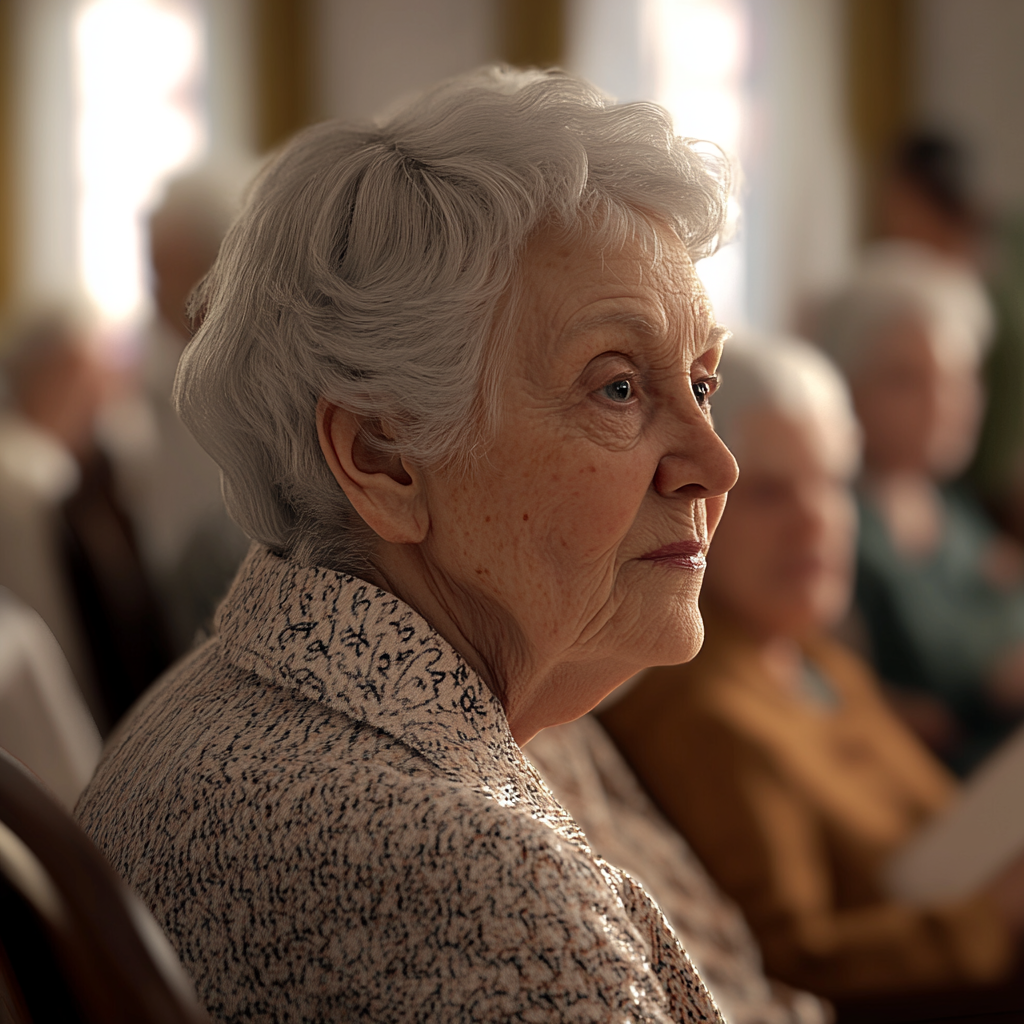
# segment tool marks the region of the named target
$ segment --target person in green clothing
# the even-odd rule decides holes
[[[1018,539],[1024,542],[1024,214],[1002,218],[994,230],[994,257],[988,285],[995,313],[996,325],[992,346],[984,366],[985,388],[988,400],[978,448],[966,478],[1002,527]]]
[[[1024,543],[1024,302],[1024,211],[986,210],[978,198],[971,151],[957,138],[934,130],[914,130],[902,138],[894,148],[875,203],[874,231],[881,238],[916,242],[982,276],[995,313],[992,340],[983,368],[986,405],[976,452],[960,484],[976,495],[1000,527]]]
[[[951,485],[974,455],[984,405],[980,371],[992,327],[992,311],[977,277],[959,264],[918,243],[889,241],[872,246],[850,283],[830,304],[820,323],[820,342],[847,375],[864,436],[864,468],[859,490],[861,524],[858,548],[857,603],[878,673],[893,687],[908,720],[954,770],[965,774],[1011,730],[1024,711],[1024,556],[1017,545],[998,532],[969,494]]]

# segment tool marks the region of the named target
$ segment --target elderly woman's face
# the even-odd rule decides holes
[[[831,425],[816,417],[794,418],[772,410],[754,411],[740,422],[736,451],[741,467],[740,480],[732,494],[709,557],[706,591],[709,598],[757,635],[796,637],[834,625],[847,609],[851,593],[856,514],[846,467],[838,465],[836,454],[823,443]]]
[[[521,741],[541,727],[578,717],[622,680],[643,666],[688,660],[698,651],[704,633],[697,606],[706,548],[736,474],[735,461],[712,430],[709,410],[722,338],[692,264],[679,240],[665,229],[657,262],[638,246],[607,252],[596,246],[566,247],[551,234],[539,234],[526,249],[514,349],[503,386],[499,436],[467,475],[427,475],[431,530],[420,548],[435,587],[461,633],[470,641],[504,700],[514,734]]]

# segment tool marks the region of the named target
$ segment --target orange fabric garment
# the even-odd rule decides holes
[[[830,997],[993,980],[1009,968],[1013,952],[1010,935],[985,896],[931,910],[889,901],[881,887],[882,863],[951,798],[956,783],[889,711],[868,668],[848,651],[824,637],[805,645],[804,656],[827,679],[838,701],[832,708],[784,690],[767,672],[749,640],[720,620],[708,616],[705,648],[691,664],[654,669],[599,718],[665,815],[676,825],[723,889],[739,903],[762,946],[767,973]]]

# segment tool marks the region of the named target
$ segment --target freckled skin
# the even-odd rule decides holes
[[[569,248],[542,232],[528,246],[524,261],[522,312],[504,387],[499,432],[487,452],[466,474],[425,472],[430,527],[423,542],[380,552],[382,574],[461,651],[502,699],[514,736],[522,744],[543,727],[580,717],[625,679],[645,666],[686,661],[699,650],[704,632],[697,605],[702,573],[641,558],[671,543],[694,540],[706,546],[736,477],[735,461],[713,431],[707,402],[699,402],[693,387],[715,374],[723,338],[690,260],[678,239],[665,228],[657,263],[640,246],[605,252],[595,245]],[[610,386],[625,379],[632,386],[628,401]]]

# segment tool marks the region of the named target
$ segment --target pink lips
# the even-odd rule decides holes
[[[661,548],[642,556],[642,560],[656,561],[662,564],[687,569],[696,570],[703,569],[706,564],[704,553],[704,545],[696,541],[684,541],[667,545]]]

